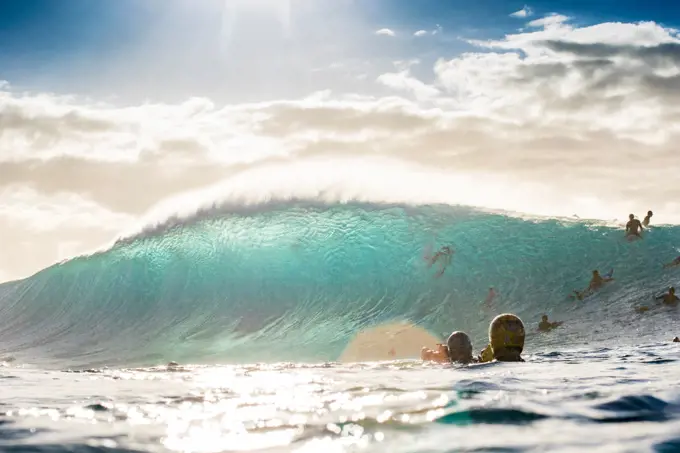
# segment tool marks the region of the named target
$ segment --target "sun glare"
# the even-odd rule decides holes
[[[291,9],[290,0],[224,0],[222,13],[223,19],[223,35],[229,40],[232,28],[239,20],[242,13],[250,16],[259,14],[269,16],[273,15],[280,24],[284,36],[288,36],[290,32],[290,21]]]

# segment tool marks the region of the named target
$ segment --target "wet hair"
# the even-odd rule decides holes
[[[523,349],[525,338],[525,332],[524,325],[520,318],[512,314],[501,314],[492,321],[489,328],[489,340],[496,359],[500,361],[507,360],[521,360],[520,355]]]
[[[544,314],[543,316],[542,314],[542,320],[547,320],[548,318],[548,316]]]
[[[647,215],[652,216],[653,214],[653,213],[651,210],[647,212]]]
[[[630,213],[632,214],[629,214],[629,218],[632,219],[634,218],[634,214]]]
[[[448,337],[447,342],[449,358],[452,362],[468,363],[472,361],[472,344],[470,338],[466,333],[459,331],[455,331]]]

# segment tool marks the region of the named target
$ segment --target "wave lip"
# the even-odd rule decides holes
[[[407,321],[443,337],[455,329],[471,333],[477,350],[483,347],[489,320],[499,311],[512,311],[523,317],[530,331],[543,313],[567,323],[549,335],[530,334],[527,348],[559,344],[563,347],[594,341],[607,346],[611,330],[634,321],[641,329],[615,341],[638,343],[648,332],[672,329],[667,315],[638,316],[631,306],[649,302],[652,292],[672,283],[678,272],[660,267],[678,253],[667,245],[680,242],[680,227],[656,227],[637,243],[623,242],[621,231],[607,225],[573,221],[524,219],[462,207],[289,200],[229,209],[215,207],[189,218],[173,221],[117,242],[110,249],[55,265],[27,279],[0,285],[0,316],[6,321],[0,329],[0,354],[69,366],[130,365],[174,360],[182,362],[332,361],[338,359],[348,342],[362,329],[386,322]],[[591,268],[616,269],[616,282],[588,301],[578,304],[566,297],[573,289],[586,286]],[[437,264],[429,269],[422,255],[445,244],[455,247],[454,260],[439,279]],[[500,293],[494,307],[485,310],[482,304],[490,285]]]

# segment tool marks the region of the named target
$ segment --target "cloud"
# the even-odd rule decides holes
[[[69,192],[45,194],[26,186],[17,185],[0,189],[0,235],[3,239],[3,251],[0,255],[0,278],[6,279],[22,277],[77,253],[82,253],[108,240],[136,219],[133,217],[106,209],[84,196]],[[65,255],[70,250],[71,255]]]
[[[392,37],[396,36],[396,33],[392,30],[388,28],[383,28],[378,30],[374,33],[377,35],[388,36]]]
[[[550,28],[558,26],[570,20],[570,18],[566,16],[558,14],[552,14],[542,18],[531,21],[527,24],[530,27],[537,27]]]
[[[395,71],[372,77],[390,94],[382,96],[320,92],[301,99],[219,106],[206,99],[190,99],[182,103],[115,106],[48,94],[17,94],[6,85],[0,91],[0,235],[3,239],[0,272],[13,277],[26,275],[69,254],[89,250],[129,227],[162,200],[217,184],[216,197],[235,192],[260,195],[293,193],[304,185],[306,194],[332,189],[350,196],[379,199],[465,203],[543,214],[611,219],[653,209],[659,222],[680,222],[680,186],[673,184],[680,169],[675,145],[680,137],[680,42],[677,31],[652,22],[604,23],[580,27],[553,15],[524,32],[511,33],[499,40],[471,41],[474,51],[437,61],[433,68],[434,82],[418,78],[414,60],[395,61]]]
[[[440,94],[438,89],[421,81],[416,78],[411,76],[408,68],[395,73],[386,73],[381,75],[377,78],[377,82],[387,87],[413,95],[417,100],[426,100],[435,98]]]
[[[419,30],[413,33],[415,34],[412,34],[416,37],[421,37],[426,35],[429,33],[425,30]]]
[[[533,15],[533,11],[532,10],[529,6],[526,5],[520,10],[510,14],[510,17],[523,18],[529,17]]]
[[[529,121],[535,125],[562,122],[565,132],[571,129],[581,134],[594,130],[647,143],[661,143],[674,135],[677,128],[670,120],[677,115],[677,109],[667,101],[676,96],[678,70],[677,41],[673,31],[651,23],[626,24],[608,23],[579,28],[566,25],[563,16],[554,15],[540,20],[544,30],[510,35],[499,41],[473,42],[478,46],[503,49],[503,53],[490,52],[470,53],[449,61],[439,60],[436,69],[439,82],[467,108],[490,114],[514,117],[516,122]],[[667,124],[662,129],[654,125]]]

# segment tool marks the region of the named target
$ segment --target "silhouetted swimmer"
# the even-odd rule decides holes
[[[582,300],[586,296],[591,294],[595,291],[601,288],[604,284],[614,280],[613,276],[613,270],[608,274],[603,277],[600,274],[598,270],[592,270],[592,277],[588,287],[582,291],[574,290],[574,293],[579,300]]]
[[[639,220],[634,218],[634,214],[629,214],[629,220],[626,225],[626,231],[625,235],[628,239],[635,237],[641,238],[641,232],[644,228]]]
[[[549,322],[548,317],[547,315],[543,315],[542,318],[541,322],[539,322],[538,326],[538,330],[541,331],[546,332],[558,327],[564,323],[562,321],[556,322]]]
[[[455,331],[448,337],[447,344],[450,361],[465,364],[470,363],[475,361],[472,354],[472,350],[473,350],[471,341],[469,337],[466,333],[459,331]]]
[[[662,300],[662,303],[666,305],[673,305],[673,306],[677,305],[680,300],[675,294],[675,289],[674,287],[670,287],[668,291],[668,293],[662,295],[655,298],[657,300]]]
[[[520,318],[512,314],[500,314],[491,323],[489,329],[489,339],[495,360],[507,362],[524,362],[521,356],[523,349],[525,338],[525,331],[523,323]]]
[[[642,224],[645,228],[646,227],[650,224],[651,219],[653,215],[653,213],[651,210],[647,212],[647,216],[643,219]]]
[[[489,287],[489,291],[486,298],[485,303],[486,306],[491,306],[494,300],[497,296],[497,294],[494,288],[493,287]]]
[[[674,336],[673,342],[680,342],[680,338],[676,336],[675,338]]]
[[[669,263],[663,265],[665,266],[662,267],[666,268],[678,266],[680,266],[680,256],[679,256]]]
[[[434,277],[439,277],[443,274],[450,263],[453,255],[455,253],[453,249],[449,246],[443,246],[440,250],[436,252],[433,256],[428,259],[430,268],[434,264],[441,259],[441,268],[439,272]]]
[[[675,294],[675,288],[670,286],[668,293],[658,296],[653,299],[657,300],[661,300],[663,305],[672,306],[677,306],[680,300]],[[650,310],[652,308],[646,306],[635,307],[635,311],[639,313],[644,313]]]

